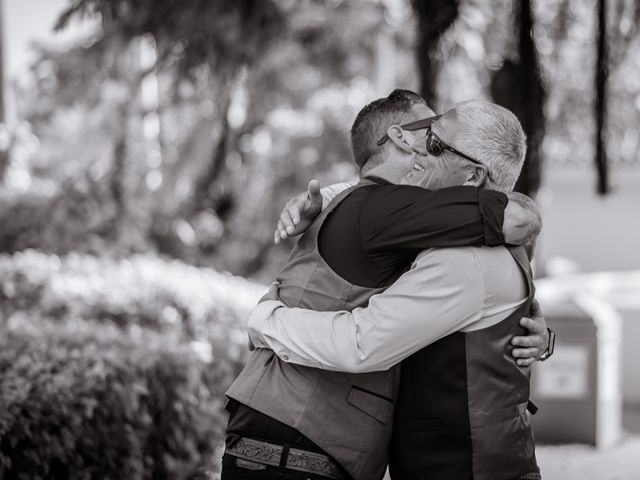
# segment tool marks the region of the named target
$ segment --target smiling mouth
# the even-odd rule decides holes
[[[412,168],[412,169],[417,172],[423,172],[424,170],[424,168],[418,164],[416,163],[415,162]]]

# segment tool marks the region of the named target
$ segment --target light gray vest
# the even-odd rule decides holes
[[[383,372],[353,374],[327,371],[287,363],[281,360],[270,350],[259,349],[253,352],[246,366],[227,392],[228,396],[298,430],[336,460],[357,480],[374,480],[383,478],[388,461],[388,448],[392,432],[394,405],[399,383],[399,366]],[[324,311],[350,310],[367,305],[370,297],[383,290],[356,286],[339,277],[320,256],[318,248],[318,233],[325,220],[342,200],[356,188],[372,182],[362,181],[357,185],[343,192],[322,212],[296,244],[286,265],[278,276],[280,300],[288,306]]]

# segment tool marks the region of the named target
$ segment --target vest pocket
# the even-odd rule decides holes
[[[350,391],[347,399],[348,403],[383,424],[387,424],[393,417],[393,402],[389,399],[373,392],[370,392],[359,387],[353,386]]]
[[[538,471],[535,456],[535,445],[527,411],[527,402],[491,412],[476,412],[470,414],[471,439],[473,447],[473,461],[474,479],[481,480],[493,480],[497,478],[517,478],[525,474]]]

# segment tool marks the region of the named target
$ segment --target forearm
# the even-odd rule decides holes
[[[492,246],[503,244],[502,223],[507,200],[504,194],[497,192],[483,191],[473,187],[454,187],[433,191],[429,191],[416,187],[390,186],[385,189],[370,194],[361,214],[361,226],[365,249],[371,254],[396,250],[415,251],[440,247],[479,246],[483,245]]]
[[[256,346],[270,348],[283,360],[307,366],[331,370],[357,373],[382,370],[386,370],[427,345],[470,324],[477,319],[481,300],[477,294],[464,288],[460,279],[450,280],[461,273],[451,276],[427,263],[406,273],[383,294],[372,297],[367,308],[356,309],[352,312],[318,312],[296,308],[278,308],[275,302],[256,308],[249,319],[250,335]]]
[[[345,311],[335,312],[317,312],[305,309],[284,307],[280,304],[270,302],[261,307],[273,310],[265,320],[261,320],[257,326],[254,320],[255,310],[252,314],[249,324],[249,336],[258,348],[271,348],[282,360],[305,366],[345,372],[361,372],[363,356],[358,350],[357,327],[351,314]]]
[[[396,313],[390,324],[395,324],[393,331],[384,326],[384,315],[367,310],[358,309],[353,312],[342,311],[336,312],[318,312],[297,308],[289,308],[282,307],[274,310],[262,327],[259,335],[263,340],[260,345],[272,349],[283,360],[301,365],[335,371],[358,373],[386,370],[422,348],[457,330],[461,326],[456,322],[441,322],[416,331],[403,323]],[[422,324],[430,323],[430,319],[424,318]],[[253,339],[256,332],[250,332]]]

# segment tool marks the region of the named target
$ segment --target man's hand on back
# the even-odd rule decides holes
[[[549,332],[547,328],[546,320],[542,312],[538,301],[534,299],[531,305],[531,317],[524,317],[520,320],[520,324],[530,332],[525,336],[517,336],[513,338],[511,343],[516,347],[512,352],[512,356],[517,359],[516,363],[520,366],[529,366],[535,361],[548,349],[549,343]]]
[[[285,206],[281,213],[274,236],[274,240],[275,244],[279,244],[281,240],[301,234],[305,231],[321,211],[323,200],[318,181],[314,179],[309,182],[308,190],[290,199]]]
[[[541,217],[538,209],[534,201],[525,195],[517,192],[511,192],[507,194],[508,198],[508,202],[504,214],[503,231],[506,244],[520,245],[529,244],[534,242],[541,229]]]

